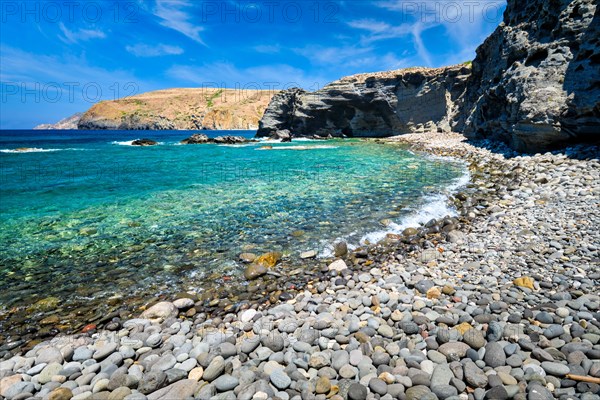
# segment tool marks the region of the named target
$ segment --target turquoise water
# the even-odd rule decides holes
[[[356,140],[298,141],[291,143],[253,143],[235,146],[203,145],[177,145],[192,132],[169,132],[1,131],[0,139],[0,310],[33,302],[49,296],[56,296],[65,304],[140,291],[151,293],[199,287],[210,276],[232,275],[239,278],[244,267],[236,261],[240,252],[282,251],[294,260],[301,251],[313,249],[326,256],[335,239],[343,238],[353,245],[379,238],[388,231],[398,231],[408,225],[448,212],[443,194],[450,185],[458,185],[465,172],[464,166],[447,160],[426,158],[392,145]],[[143,137],[159,141],[161,145],[141,148],[127,145],[128,141]],[[253,137],[254,131],[209,133],[213,136],[231,134]],[[33,149],[26,152],[13,152],[24,147]]]

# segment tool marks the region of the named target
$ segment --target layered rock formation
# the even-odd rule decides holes
[[[65,118],[54,124],[41,124],[33,128],[35,130],[75,130],[79,128],[77,126],[79,121],[83,115],[83,113],[77,113],[69,117]]]
[[[596,0],[538,0],[525,2],[514,0],[508,0],[504,21],[478,49],[464,104],[465,132],[468,136],[488,137],[505,141],[517,150],[542,150],[568,143],[600,138],[600,9]]]
[[[518,150],[531,151],[544,150],[570,143],[600,139],[600,8],[595,0],[537,0],[526,2],[508,1],[503,22],[479,48],[471,70],[465,65],[435,69],[411,69],[346,77],[312,94],[296,89],[280,93],[274,97],[260,122],[258,136],[278,136],[278,131],[290,130],[293,136],[324,136],[335,135],[380,137],[409,133],[453,130],[474,137],[501,140]]]
[[[78,124],[78,129],[103,130],[197,130],[206,129],[213,130],[256,129],[266,107],[274,93],[269,91],[197,88],[199,89],[173,89],[151,92],[113,101],[105,101],[94,105],[83,115]]]
[[[410,133],[430,131],[450,131],[453,127],[458,102],[464,94],[471,69],[466,65],[434,69],[414,68],[378,73],[362,74],[345,77],[326,86],[317,92],[309,93],[299,89],[292,89],[278,94],[274,96],[259,125],[258,136],[276,136],[278,131],[290,130],[294,136],[314,136],[325,137],[330,136],[381,137],[390,136],[395,133]]]

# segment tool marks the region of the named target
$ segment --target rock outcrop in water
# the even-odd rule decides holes
[[[465,133],[471,137],[482,137],[505,141],[515,149],[529,151],[543,150],[574,142],[600,140],[600,10],[595,0],[537,0],[525,3],[509,0],[503,22],[479,48],[471,69],[464,65],[435,69],[418,68],[380,73],[355,75],[341,79],[312,94],[293,88],[274,97],[260,122],[258,136],[277,136],[279,131],[287,129],[295,136],[334,136],[338,135],[379,137],[410,133],[452,130]]]
[[[258,136],[277,136],[280,131],[289,130],[296,136],[312,136],[325,137],[332,136],[383,137],[398,133],[411,133],[431,131],[452,131],[453,121],[458,110],[457,104],[465,92],[470,69],[466,64],[438,69],[414,68],[386,72],[354,75],[336,81],[313,93],[309,93],[299,89],[292,89],[278,94],[274,96],[259,125]]]
[[[206,135],[202,134],[193,134],[193,135],[185,139],[180,142],[182,144],[206,144],[210,143],[223,144],[240,144],[250,142],[256,140],[249,140],[241,136],[219,136],[214,138],[210,138]]]
[[[54,124],[41,124],[35,127],[34,126],[34,130],[74,130],[78,129],[78,124],[80,120],[84,113],[77,113],[69,117],[63,119]]]
[[[596,0],[539,0],[526,2],[514,0],[509,0],[503,22],[487,40],[478,48],[462,113],[466,118],[465,132],[471,136],[488,137],[505,141],[514,148],[520,150],[539,150],[570,142],[600,139],[600,9]]]
[[[78,124],[78,129],[103,130],[220,130],[256,129],[266,107],[275,92],[269,91],[197,88],[199,89],[173,89],[150,92],[122,99],[97,103],[84,114]]]
[[[155,141],[150,139],[139,139],[132,141],[132,145],[135,146],[139,146],[143,147],[150,146],[154,146],[158,144],[159,143]]]

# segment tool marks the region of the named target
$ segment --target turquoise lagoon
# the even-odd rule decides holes
[[[241,281],[243,266],[237,260],[241,252],[283,251],[291,259],[297,259],[300,252],[313,249],[327,257],[335,240],[343,239],[353,246],[382,238],[386,232],[400,232],[403,228],[451,213],[445,195],[465,182],[466,167],[458,162],[414,154],[399,146],[355,139],[319,141],[300,140],[289,143],[250,143],[242,145],[178,145],[193,132],[171,131],[136,132],[132,131],[93,132],[83,131],[1,131],[0,136],[0,310],[33,303],[49,296],[56,296],[64,304],[74,304],[110,296],[196,289],[210,276],[230,275]],[[130,146],[131,140],[142,137],[156,140],[160,144],[151,148]],[[210,136],[230,134],[252,137],[253,131],[211,131]]]

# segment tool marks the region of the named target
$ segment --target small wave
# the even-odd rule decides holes
[[[388,233],[400,234],[406,228],[423,225],[433,219],[437,219],[449,216],[457,216],[457,210],[449,204],[448,194],[452,193],[465,186],[470,182],[471,176],[470,172],[466,170],[463,175],[457,178],[451,183],[443,188],[444,193],[440,193],[427,196],[424,199],[424,205],[405,216],[397,223],[391,223],[386,230],[372,232],[368,233],[361,238],[360,243],[367,243],[365,242],[376,243],[384,239]]]
[[[281,139],[274,139],[267,137],[265,138],[258,138],[259,142],[262,143],[281,143]]]
[[[257,144],[255,143],[250,143],[248,144],[219,144],[218,147],[247,147],[254,146]]]
[[[279,146],[266,148],[265,146],[255,149],[258,150],[295,150],[297,151],[304,150],[329,149],[334,149],[338,147],[339,146],[321,145],[318,145],[314,146]]]
[[[116,145],[129,146],[133,146],[132,142],[133,143],[136,140],[140,140],[138,139],[133,139],[135,140],[125,141],[115,141],[111,142],[111,144]]]
[[[8,153],[12,154],[27,153],[53,152],[62,151],[82,151],[86,149],[72,148],[57,149],[53,148],[49,149],[39,148],[19,148],[17,149],[0,149],[0,153]]]
[[[426,203],[421,207],[405,216],[397,223],[391,223],[386,230],[371,232],[363,236],[360,241],[362,243],[376,243],[384,239],[388,233],[399,234],[405,229],[411,227],[415,227],[426,223],[432,219],[436,219],[448,216],[456,216],[456,210],[448,205],[448,199],[446,195],[437,194],[426,198]]]

